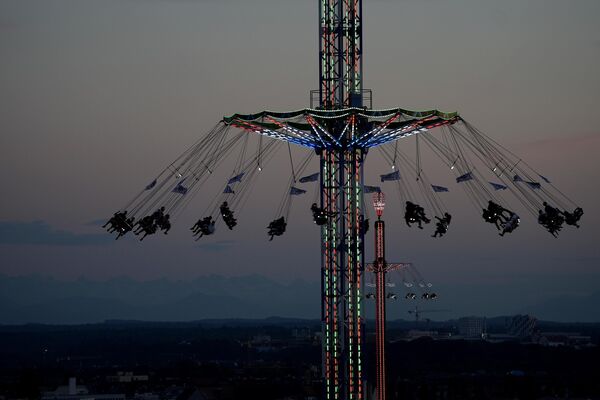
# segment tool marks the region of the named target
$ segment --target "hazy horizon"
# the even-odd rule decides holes
[[[0,276],[0,324],[17,324],[34,323],[57,324],[95,323],[109,320],[170,321],[191,321],[205,319],[262,319],[270,317],[320,319],[319,282],[299,280],[287,283],[281,283],[257,274],[234,277],[226,277],[214,274],[187,280],[177,280],[164,278],[141,281],[126,276],[116,277],[105,280],[95,280],[83,277],[68,281],[43,276],[14,277]],[[402,284],[391,276],[390,282],[397,283],[397,288],[387,290],[400,294],[398,300],[388,301],[387,313],[390,320],[398,319],[413,320],[414,316],[408,312],[418,307],[423,313],[423,318],[440,321],[469,316],[491,317],[529,314],[541,320],[563,322],[600,322],[600,310],[595,306],[600,299],[600,290],[587,295],[562,294],[559,281],[545,285],[539,293],[525,293],[531,284],[531,277],[516,284],[524,292],[521,297],[509,297],[504,294],[512,286],[486,284],[436,285],[432,288],[440,297],[434,301],[403,299]],[[365,303],[366,319],[374,319],[374,302],[367,299]],[[594,288],[598,283],[596,277],[590,275],[586,288]],[[468,296],[478,300],[469,302]]]

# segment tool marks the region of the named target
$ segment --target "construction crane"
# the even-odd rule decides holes
[[[415,318],[415,324],[419,322],[421,318],[421,314],[425,313],[442,312],[449,312],[452,310],[446,309],[440,309],[420,310],[416,305],[414,310],[408,310],[409,315],[410,314],[414,314]]]

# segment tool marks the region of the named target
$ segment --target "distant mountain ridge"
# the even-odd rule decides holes
[[[298,280],[287,284],[282,284],[258,275],[228,278],[212,275],[188,281],[172,281],[165,279],[146,281],[138,281],[125,277],[115,278],[105,281],[94,281],[83,279],[67,282],[39,276],[23,277],[9,277],[0,275],[0,324],[40,323],[61,324],[94,323],[112,319],[158,321],[186,321],[210,318],[262,318],[275,315],[285,315],[304,318],[319,317],[319,285]]]
[[[63,281],[48,277],[33,276],[11,277],[0,274],[0,325],[33,323],[54,324],[68,324],[99,323],[107,320],[156,321],[172,322],[205,320],[240,319],[254,320],[276,316],[313,320],[318,320],[320,316],[320,283],[298,280],[284,284],[257,274],[237,277],[225,277],[218,275],[211,275],[189,280],[174,280],[162,279],[139,281],[126,277],[117,277],[102,282],[82,278],[74,281]],[[550,297],[532,304],[519,304],[520,299],[506,299],[502,287],[478,285],[459,287],[436,287],[443,294],[435,305],[417,303],[421,309],[434,308],[449,308],[451,313],[426,314],[424,318],[447,320],[467,315],[508,315],[520,313],[529,313],[543,320],[593,322],[600,322],[600,291],[585,295],[566,295]],[[388,317],[390,321],[398,318],[412,320],[406,311],[415,304],[399,300],[390,304]],[[366,303],[367,317],[372,319],[371,303]]]

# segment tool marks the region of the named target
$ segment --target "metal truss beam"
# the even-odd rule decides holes
[[[320,0],[319,16],[320,58],[319,68],[320,74],[320,107],[324,109],[334,109],[346,106],[362,107],[362,0]]]
[[[324,399],[364,399],[363,357],[364,323],[362,304],[362,278],[364,270],[363,247],[363,237],[361,233],[360,221],[363,214],[362,195],[362,171],[363,153],[361,149],[351,151],[324,151],[321,157],[322,205],[329,218],[327,224],[322,227],[322,307]]]

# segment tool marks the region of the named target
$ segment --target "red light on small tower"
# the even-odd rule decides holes
[[[381,192],[375,192],[373,195],[373,205],[375,209],[376,213],[379,218],[382,216],[385,205],[385,198],[384,193],[380,191]]]

